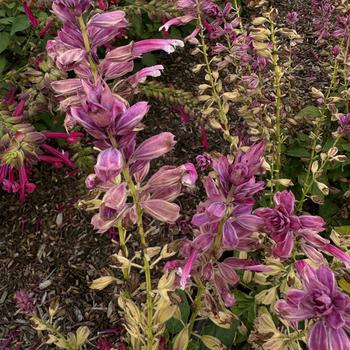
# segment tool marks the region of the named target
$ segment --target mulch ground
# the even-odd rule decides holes
[[[1,273],[0,296],[0,342],[11,334],[16,340],[8,349],[14,349],[16,341],[21,344],[23,349],[53,349],[54,347],[43,344],[36,331],[31,328],[26,315],[17,311],[14,300],[15,291],[23,289],[33,294],[40,314],[45,314],[51,301],[58,298],[60,305],[58,322],[65,333],[82,325],[86,325],[91,329],[93,338],[87,347],[94,350],[99,332],[112,327],[120,323],[111,287],[99,293],[89,289],[89,285],[92,280],[112,271],[109,266],[112,262],[110,256],[117,251],[118,247],[107,235],[100,235],[95,232],[90,224],[90,215],[77,207],[77,201],[87,194],[84,185],[84,175],[68,176],[65,170],[56,170],[41,165],[34,169],[32,178],[38,189],[28,197],[25,203],[21,204],[15,196],[0,191],[0,269]],[[168,131],[175,134],[178,142],[175,150],[159,161],[157,165],[170,164],[179,164],[195,161],[195,156],[203,152],[199,127],[195,123],[183,124],[170,107],[158,101],[150,101],[153,107],[145,120],[146,127],[142,137],[150,136],[162,131]],[[198,79],[191,71],[194,58],[185,52],[164,58],[165,73],[161,81],[187,90],[191,87],[195,87]],[[325,78],[319,65],[315,50],[307,36],[297,54],[297,62],[299,63],[300,89],[306,93],[315,81],[321,87]],[[301,14],[301,28],[304,33],[310,33],[309,6],[302,0],[293,2],[285,1],[275,1],[282,17],[292,8]],[[199,190],[183,196],[180,200],[184,220],[190,218],[197,203],[203,195]],[[160,244],[168,242],[179,234],[179,227],[168,227],[163,225],[157,229],[151,240]],[[210,149],[223,151],[224,144],[220,135],[208,132]],[[118,341],[117,336],[111,336],[111,340]]]

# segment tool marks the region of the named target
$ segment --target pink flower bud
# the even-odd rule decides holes
[[[106,182],[112,182],[116,179],[114,178],[119,175],[122,169],[123,164],[122,157],[121,153],[117,149],[113,148],[108,149],[104,150],[98,155],[97,162],[94,168],[97,176],[101,181]]]
[[[132,157],[133,161],[140,160],[147,161],[158,158],[168,152],[173,148],[176,143],[174,135],[168,132],[163,132],[158,135],[151,137],[143,142],[135,151]]]

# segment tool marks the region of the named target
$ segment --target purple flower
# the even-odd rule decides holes
[[[212,164],[212,160],[211,156],[207,153],[203,153],[202,155],[198,155],[196,158],[196,162],[198,167],[203,171],[208,169],[211,165]]]
[[[275,308],[281,317],[295,325],[298,321],[311,320],[315,322],[311,327],[309,331],[308,346],[310,350],[335,350],[350,349],[350,341],[345,330],[350,331],[350,298],[339,290],[335,277],[331,269],[326,266],[322,266],[315,270],[301,260],[295,265],[302,280],[303,286],[303,290],[294,289],[290,289],[287,294],[285,300],[278,301]]]
[[[98,157],[97,162],[94,168],[96,176],[103,182],[108,183],[113,183],[115,179],[120,173],[122,169],[123,165],[122,155],[121,155],[120,151],[114,148],[109,148],[99,153]]]
[[[350,134],[350,113],[349,113],[345,115],[343,114],[338,117],[338,120],[339,126],[337,130],[338,134],[345,136],[349,134]]]
[[[276,193],[274,197],[275,208],[260,208],[255,211],[255,214],[264,219],[264,227],[267,232],[271,233],[272,239],[276,242],[273,251],[274,255],[283,259],[286,259],[290,257],[294,244],[294,234],[299,233],[301,236],[305,231],[301,231],[308,228],[307,232],[320,232],[324,230],[324,225],[325,223],[321,217],[308,215],[296,216],[294,213],[294,208],[295,198],[292,192],[285,190],[285,191]]]
[[[60,14],[63,9],[67,11],[72,15],[77,17],[83,14],[91,5],[92,0],[54,0],[53,6],[54,12],[57,15],[56,11]],[[59,15],[58,17],[61,19]]]

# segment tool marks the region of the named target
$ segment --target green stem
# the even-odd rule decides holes
[[[97,80],[97,68],[95,64],[91,55],[91,48],[87,32],[86,27],[84,20],[82,16],[79,16],[78,19],[80,27],[80,29],[82,33],[83,40],[85,49],[87,53],[91,71],[93,75],[95,83]]]
[[[200,282],[199,283],[196,296],[194,302],[194,309],[191,315],[188,328],[189,329],[189,333],[190,335],[192,334],[194,325],[201,307],[201,303],[203,295],[205,290],[205,286]]]
[[[119,241],[120,247],[123,253],[126,258],[128,257],[128,253],[126,245],[126,231],[120,222],[117,225],[119,236]],[[130,269],[126,268],[122,270],[125,281],[129,279],[129,270]]]
[[[348,36],[347,42],[346,44],[344,56],[343,71],[344,85],[345,91],[348,90],[348,67],[347,63],[349,51],[350,41],[350,36]],[[349,113],[349,107],[347,95],[346,93],[345,103],[346,113]]]
[[[147,336],[147,350],[153,350],[153,341],[154,337],[153,332],[153,308],[152,291],[151,270],[147,252],[147,246],[143,224],[143,213],[138,192],[136,187],[129,172],[128,167],[124,167],[122,171],[123,176],[127,184],[133,199],[133,202],[136,208],[137,220],[137,224],[140,241],[143,253],[143,267],[145,275],[146,283],[146,296],[147,318],[147,328],[146,332]],[[111,132],[108,133],[109,137],[113,147],[118,148],[117,142],[113,136]]]
[[[317,121],[314,136],[311,147],[311,155],[309,161],[305,180],[303,186],[302,190],[302,194],[298,204],[297,209],[299,211],[301,210],[307,195],[313,183],[313,178],[311,178],[311,170],[313,162],[316,160],[316,150],[317,144],[321,135],[322,128],[323,126],[323,122],[325,118],[326,107],[322,107],[321,114]],[[338,71],[338,63],[336,62],[334,66],[331,83],[327,92],[324,103],[326,103],[331,93],[336,82],[337,75]]]
[[[241,10],[240,5],[239,5],[237,0],[232,1],[234,2],[234,8],[236,12],[238,17],[240,17]],[[243,25],[241,20],[240,22],[240,28],[243,33]]]
[[[152,294],[151,271],[147,253],[147,247],[144,229],[143,225],[142,212],[142,208],[140,203],[140,199],[135,185],[130,175],[128,168],[126,166],[122,172],[130,190],[136,208],[137,220],[137,224],[141,245],[143,252],[143,256],[144,268],[146,283],[146,294],[147,316],[147,350],[152,350],[153,346],[153,341],[154,337],[153,332],[153,305]]]

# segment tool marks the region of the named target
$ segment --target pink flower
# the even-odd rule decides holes
[[[49,31],[53,24],[53,20],[51,19],[50,19],[45,26],[39,33],[39,36],[42,37],[46,35]]]
[[[24,99],[23,97],[17,105],[15,110],[12,115],[15,117],[22,116],[24,111],[26,101],[25,97]]]
[[[296,24],[299,20],[299,16],[298,12],[294,11],[290,11],[292,12],[288,12],[286,17],[286,21],[288,25],[292,26]]]
[[[204,153],[201,155],[196,156],[196,161],[197,165],[202,171],[206,170],[210,167],[212,163],[212,159],[210,155],[208,153]]]
[[[109,148],[99,153],[96,164],[94,168],[96,175],[102,182],[106,183],[111,182],[113,183],[115,179],[120,173],[122,169],[123,163],[122,156],[119,150],[113,148]]]
[[[308,346],[310,350],[335,350],[350,349],[350,341],[345,330],[350,331],[350,298],[339,290],[335,277],[331,269],[326,266],[322,266],[315,270],[301,260],[295,264],[303,283],[303,290],[290,289],[287,294],[285,300],[278,301],[275,308],[281,317],[295,325],[295,323],[306,320],[314,320],[315,322],[309,331]]]
[[[168,132],[163,132],[146,140],[142,143],[138,147],[133,154],[132,159],[134,161],[147,161],[158,158],[168,152],[173,148],[176,143],[174,135]]]
[[[272,237],[276,244],[273,250],[274,255],[284,259],[290,258],[294,243],[294,233],[304,229],[308,229],[315,232],[320,232],[324,230],[324,222],[322,218],[317,216],[311,216],[307,215],[297,216],[294,213],[294,208],[295,198],[292,192],[286,191],[276,193],[274,197],[275,208],[260,208],[255,211],[255,214],[264,219],[264,225],[267,232],[271,233]]]
[[[338,133],[343,136],[350,134],[350,113],[349,113],[345,115],[344,114],[340,115],[338,119],[339,126],[337,130]]]
[[[34,16],[31,10],[26,1],[23,1],[23,5],[24,11],[30,23],[33,28],[37,28],[38,27],[40,23],[38,19]]]

